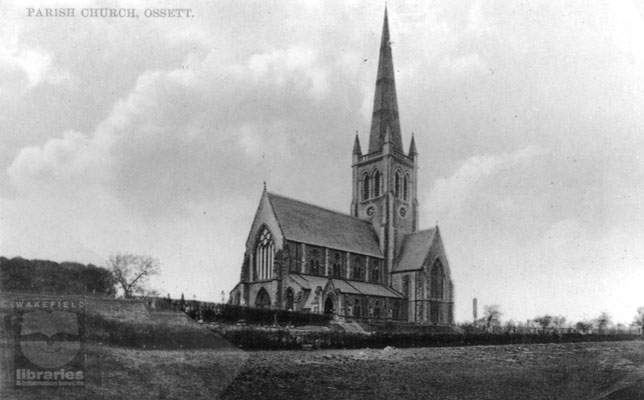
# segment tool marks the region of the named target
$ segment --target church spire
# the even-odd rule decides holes
[[[382,33],[377,76],[369,144],[369,153],[381,150],[384,143],[387,127],[391,130],[391,142],[393,147],[397,150],[402,152],[402,143],[395,85],[393,61],[389,33],[387,9],[385,7],[385,12]]]

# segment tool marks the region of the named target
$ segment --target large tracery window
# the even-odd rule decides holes
[[[266,280],[272,278],[274,261],[274,242],[270,231],[266,228],[264,228],[259,238],[256,249],[255,259],[255,263],[257,275],[257,280]]]
[[[431,294],[430,292],[431,298],[442,299],[444,294],[443,286],[444,280],[444,273],[442,265],[440,260],[436,260],[433,265],[430,273],[431,287],[430,286]]]

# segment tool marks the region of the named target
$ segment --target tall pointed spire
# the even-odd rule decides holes
[[[369,146],[369,153],[381,150],[384,143],[384,139],[388,126],[391,131],[391,140],[393,147],[397,150],[402,152],[402,143],[395,85],[393,61],[389,34],[387,8],[385,8],[384,20],[381,41],[373,110]]]

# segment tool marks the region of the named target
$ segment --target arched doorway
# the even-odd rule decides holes
[[[324,314],[333,314],[334,312],[334,303],[332,298],[330,297],[328,297],[325,302],[324,305]]]
[[[286,292],[286,300],[285,305],[287,310],[293,310],[294,308],[294,293],[292,289],[290,288],[288,288]]]
[[[271,304],[271,303],[270,297],[267,291],[263,288],[261,288],[258,293],[256,298],[255,307],[260,308],[269,308]]]

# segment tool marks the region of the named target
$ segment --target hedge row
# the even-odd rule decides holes
[[[241,329],[229,330],[222,334],[234,344],[242,348],[271,350],[286,349],[296,349],[311,345],[316,348],[345,348],[349,349],[364,348],[382,348],[389,346],[402,348],[413,347],[440,347],[486,345],[591,342],[618,341],[643,339],[638,335],[629,335],[625,334],[609,335],[592,334],[588,335],[576,334],[477,334],[447,334],[409,333],[376,333],[369,335],[341,332],[324,332],[296,333],[283,329],[276,330],[258,329],[251,327]]]
[[[295,326],[312,325],[325,325],[329,323],[330,319],[330,315],[267,309],[253,308],[235,305],[225,304],[217,304],[207,308],[195,309],[191,309],[187,312],[191,317],[197,320],[201,319],[205,322],[224,322],[233,323],[243,321],[248,324],[265,325]]]
[[[91,341],[104,343],[116,346],[130,347],[144,349],[174,349],[215,348],[228,347],[227,343],[211,332],[203,327],[177,326],[154,323],[148,323],[124,321],[109,320],[95,314],[86,315],[86,338]]]

